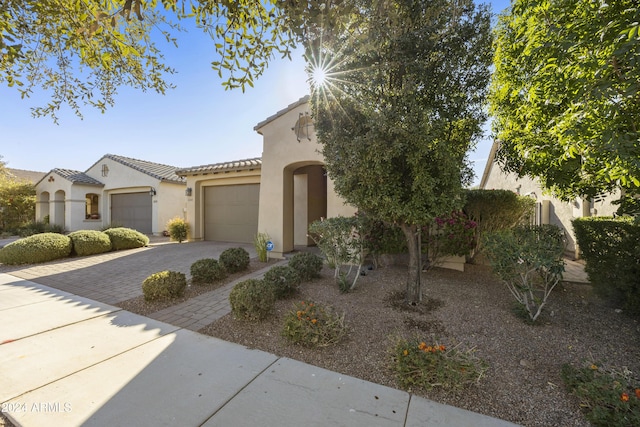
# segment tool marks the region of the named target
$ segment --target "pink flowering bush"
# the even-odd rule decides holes
[[[461,210],[444,217],[436,217],[431,225],[423,227],[423,253],[427,254],[428,258],[428,263],[427,267],[432,267],[438,265],[445,256],[465,256],[471,253],[476,244],[476,231],[477,223],[466,216]]]

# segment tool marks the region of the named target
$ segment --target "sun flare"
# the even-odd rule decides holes
[[[325,69],[321,67],[315,67],[312,72],[311,78],[313,86],[317,87],[321,87],[325,85],[327,77],[327,73]]]

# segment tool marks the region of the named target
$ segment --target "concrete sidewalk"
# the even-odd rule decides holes
[[[430,401],[401,391],[332,372],[297,361],[250,349],[134,314],[109,305],[5,274],[0,274],[0,403],[5,415],[14,423],[21,426],[115,426],[124,425],[147,426],[297,426],[302,425],[391,426],[510,426],[514,424]]]

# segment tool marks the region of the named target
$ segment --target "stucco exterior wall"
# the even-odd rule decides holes
[[[324,166],[324,160],[320,152],[321,147],[317,140],[313,127],[308,119],[310,112],[307,102],[300,102],[255,128],[263,137],[262,170],[259,219],[258,230],[268,234],[274,244],[274,250],[270,253],[275,259],[294,249],[294,243],[302,241],[300,228],[297,237],[294,228],[295,221],[294,173],[302,168],[315,165]],[[327,207],[322,208],[330,217],[335,214],[352,215],[356,209],[346,207],[343,201],[329,191],[334,187],[328,183],[323,195]],[[302,122],[308,124],[299,141],[294,129]],[[310,216],[316,216],[318,212],[318,204],[307,207],[307,220]],[[317,181],[311,178],[311,184],[308,188],[317,188]],[[307,198],[315,196],[307,194]],[[306,184],[310,183],[309,176]]]
[[[185,194],[186,185],[169,182],[160,182],[158,188],[157,196],[154,198],[153,205],[157,207],[157,215],[154,214],[152,228],[155,235],[159,234],[166,230],[166,224],[171,219],[177,217],[187,220],[187,197]]]

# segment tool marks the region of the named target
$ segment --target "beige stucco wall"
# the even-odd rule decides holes
[[[313,165],[324,166],[324,160],[320,152],[321,147],[311,126],[307,137],[298,141],[293,129],[300,118],[304,119],[309,113],[308,103],[303,103],[283,112],[272,120],[266,122],[256,129],[263,137],[262,169],[260,195],[260,206],[258,230],[269,235],[275,247],[270,256],[277,258],[294,249],[294,243],[303,241],[301,229],[295,231],[295,207],[294,174],[302,168]],[[333,185],[327,181],[326,206],[322,208],[328,216],[343,215],[353,215],[355,208],[345,205],[344,201],[332,193]],[[317,215],[318,205],[307,206],[307,218]],[[308,188],[317,188],[317,178],[307,176]],[[307,194],[307,199],[314,196]],[[305,214],[301,209],[300,214]]]
[[[571,221],[576,218],[587,216],[603,216],[612,215],[617,208],[610,203],[616,199],[620,193],[608,196],[605,200],[593,203],[583,199],[577,199],[571,202],[564,202],[544,192],[538,181],[528,177],[518,178],[515,174],[503,172],[497,163],[491,163],[483,189],[502,189],[511,190],[522,195],[528,195],[533,198],[539,203],[542,210],[542,222],[556,225],[563,229],[567,237],[567,251],[577,258],[578,250],[575,239],[575,235]]]
[[[187,183],[186,188],[192,188],[192,196],[186,197],[186,219],[190,226],[190,233],[189,240],[204,240],[204,208],[203,204],[204,196],[204,188],[211,186],[215,186],[245,184],[261,184],[260,168],[256,168],[249,170],[231,170],[212,173],[201,173],[194,175],[186,175]]]

